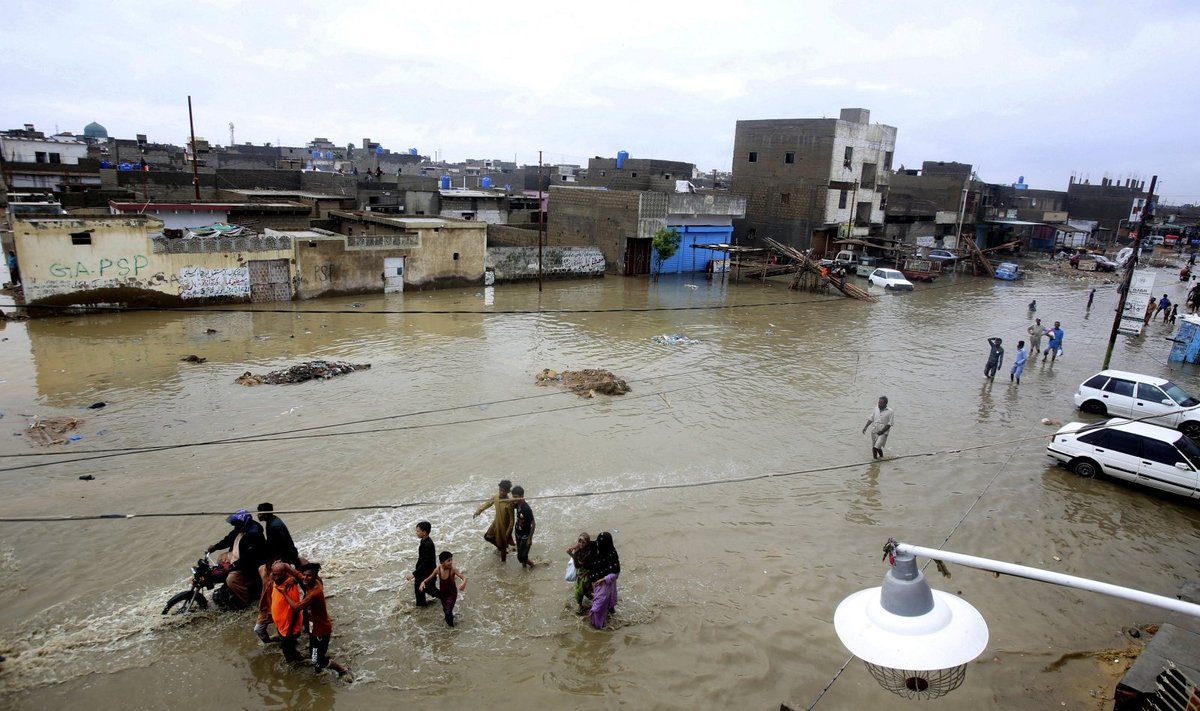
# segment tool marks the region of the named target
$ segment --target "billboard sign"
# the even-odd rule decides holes
[[[1148,303],[1154,300],[1153,290],[1155,274],[1152,269],[1136,269],[1133,274],[1118,330],[1122,334],[1136,336],[1141,335]]]

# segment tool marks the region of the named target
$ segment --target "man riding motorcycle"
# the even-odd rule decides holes
[[[263,529],[246,509],[240,509],[225,519],[233,528],[221,541],[207,547],[208,552],[228,549],[229,553],[221,555],[222,563],[228,565],[231,569],[225,580],[225,586],[245,604],[258,599],[261,588],[261,579],[259,573],[259,566],[265,564],[267,557],[267,544],[263,534]]]

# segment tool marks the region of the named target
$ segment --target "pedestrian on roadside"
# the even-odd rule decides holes
[[[523,567],[535,567],[536,561],[529,560],[529,554],[536,528],[536,522],[531,508],[524,497],[525,493],[523,487],[517,486],[512,488],[513,502],[513,507],[515,515],[514,533],[517,547],[517,557]]]
[[[894,421],[894,411],[888,407],[888,399],[885,395],[878,399],[877,406],[870,415],[862,431],[865,435],[869,427],[871,431],[873,459],[882,459],[884,455],[883,450]]]
[[[1037,304],[1036,299],[1031,301],[1028,307],[1028,312],[1032,313],[1036,312],[1037,308]]]
[[[1167,294],[1164,293],[1162,297],[1158,302],[1157,309],[1152,316],[1156,317],[1159,312],[1165,311],[1169,309],[1171,305],[1171,302]]]
[[[16,256],[14,250],[8,250],[6,258],[6,263],[10,273],[10,284],[15,287],[20,285],[21,281],[19,272],[19,268]]]
[[[1004,350],[1001,344],[1003,339],[996,337],[987,338],[990,348],[988,359],[985,366],[984,373],[985,377],[989,380],[994,380],[995,374],[1002,362],[1004,354]]]
[[[441,598],[436,582],[431,586],[422,587],[422,581],[425,581],[437,566],[436,551],[435,546],[430,537],[431,525],[428,521],[422,521],[416,524],[415,531],[419,540],[418,553],[418,559],[413,571],[405,574],[406,580],[413,581],[416,606],[423,607],[427,605],[426,595]]]
[[[1191,289],[1188,296],[1188,303],[1191,313],[1195,314],[1200,307],[1200,283]]]
[[[421,589],[435,578],[438,578],[445,620],[448,626],[454,627],[454,609],[459,591],[464,591],[467,584],[467,579],[453,564],[453,553],[444,550],[439,556],[440,565],[420,584]],[[454,577],[460,578],[462,582],[456,587]]]
[[[1093,304],[1096,290],[1094,287],[1090,291],[1087,303],[1087,308],[1089,311]]]
[[[1176,320],[1178,308],[1178,304],[1173,304],[1169,313],[1164,315],[1164,322],[1172,325],[1176,323]]]
[[[270,637],[267,631],[267,624],[271,622],[271,601],[269,589],[270,570],[275,562],[282,561],[294,567],[300,564],[298,553],[288,529],[283,520],[273,514],[273,504],[265,502],[257,506],[257,519],[261,523],[266,541],[266,554],[264,563],[258,567],[262,585],[262,591],[260,595],[257,618],[253,629],[256,636],[265,644],[270,642]]]
[[[484,534],[484,539],[495,546],[500,554],[502,563],[506,561],[509,548],[513,545],[513,537],[512,533],[514,521],[513,508],[509,495],[512,485],[506,478],[498,483],[498,492],[493,498],[479,506],[472,517],[477,517],[489,508],[496,508],[492,524]]]
[[[594,628],[603,629],[610,613],[615,610],[617,603],[617,581],[621,571],[619,555],[615,548],[611,532],[606,531],[599,534],[592,547],[591,560],[588,575],[593,591],[593,599],[590,612],[590,620]]]
[[[1030,337],[1030,352],[1036,355],[1041,349],[1041,340],[1047,329],[1042,325],[1041,318],[1036,318],[1034,324],[1028,327],[1027,332]]]
[[[1027,354],[1024,341],[1019,341],[1013,365],[1010,374],[1010,382],[1015,381],[1018,386],[1020,382],[1020,378],[1027,360]]]
[[[1043,362],[1045,362],[1047,355],[1050,357],[1051,363],[1055,362],[1057,356],[1062,354],[1062,343],[1064,334],[1059,321],[1055,321],[1053,328],[1047,331],[1047,335],[1049,339],[1048,347],[1043,355]]]
[[[1148,325],[1155,314],[1156,303],[1154,299],[1150,297],[1144,315],[1144,325]]]

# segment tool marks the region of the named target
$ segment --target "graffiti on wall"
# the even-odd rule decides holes
[[[101,258],[95,263],[79,261],[73,264],[57,263],[51,264],[48,270],[52,277],[60,279],[104,278],[127,277],[137,277],[149,264],[148,258],[144,255],[135,255],[130,257],[108,258]]]
[[[603,271],[605,267],[605,260],[602,254],[598,251],[564,251],[561,257],[561,268],[571,271],[589,272],[595,270]]]
[[[249,297],[250,292],[249,271],[247,267],[222,268],[183,267],[179,273],[180,298],[187,299],[239,296]]]

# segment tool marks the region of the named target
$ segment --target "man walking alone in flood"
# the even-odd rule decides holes
[[[894,412],[888,406],[888,400],[887,396],[881,396],[878,400],[877,406],[870,415],[862,431],[866,434],[869,427],[871,430],[870,435],[872,439],[872,452],[874,460],[884,458],[883,449],[885,445],[894,420]]]

